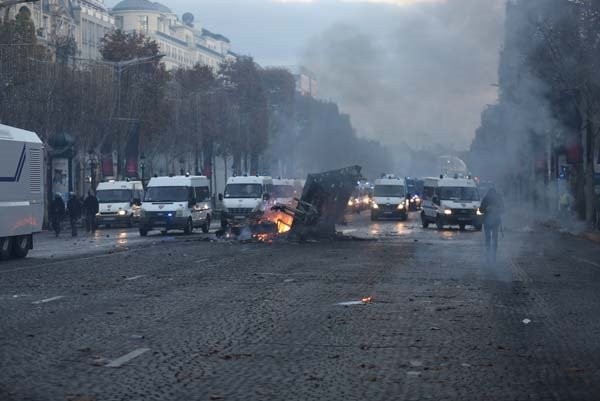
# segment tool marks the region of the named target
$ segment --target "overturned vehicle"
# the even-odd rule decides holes
[[[243,240],[271,241],[277,238],[285,237],[291,240],[304,241],[314,239],[332,239],[336,237],[335,224],[343,220],[348,201],[361,176],[361,166],[352,166],[347,168],[309,175],[304,186],[300,199],[296,199],[297,205],[266,203],[264,211],[259,214],[252,214],[242,225],[224,227],[216,234],[219,236],[232,237]]]

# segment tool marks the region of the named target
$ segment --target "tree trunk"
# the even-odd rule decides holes
[[[259,157],[257,153],[253,152],[250,155],[250,171],[251,175],[257,175],[259,172]]]
[[[238,176],[241,175],[242,161],[242,156],[240,152],[236,151],[233,155],[233,160],[234,164],[233,169],[233,174]]]

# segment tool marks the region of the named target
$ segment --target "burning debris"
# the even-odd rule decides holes
[[[228,231],[222,230],[216,235],[226,238],[233,238],[243,241],[250,241],[271,242],[276,239],[281,238],[303,241],[311,239],[333,239],[337,237],[335,225],[343,219],[348,201],[360,177],[361,167],[356,166],[346,168],[308,176],[301,198],[296,200],[296,207],[279,204],[271,205],[261,214],[250,217],[244,225],[229,227]]]
[[[336,237],[335,224],[343,220],[348,201],[361,176],[361,167],[356,166],[346,168],[308,176],[302,195],[296,208],[290,208],[286,206],[274,207],[288,214],[293,214],[294,218],[290,231],[288,235],[291,239],[304,240],[311,238],[316,239],[332,239]]]

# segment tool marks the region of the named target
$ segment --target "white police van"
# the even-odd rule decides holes
[[[11,257],[24,258],[33,246],[33,233],[41,231],[44,218],[44,201],[43,144],[35,133],[0,124],[0,259],[7,259]]]
[[[294,198],[299,198],[301,194],[297,190],[295,186],[295,180],[291,179],[284,179],[278,178],[273,180],[273,188],[272,199],[274,203],[279,204],[290,206],[294,206],[295,204]]]
[[[422,199],[422,208],[421,217],[423,228],[427,228],[431,224],[436,224],[438,229],[442,229],[448,225],[458,225],[461,230],[464,230],[467,225],[471,225],[477,230],[481,230],[483,217],[479,210],[480,204],[480,197],[476,182],[470,178],[451,177],[441,176],[438,178],[426,178],[424,181],[424,187]]]
[[[408,205],[406,197],[407,195],[406,181],[402,178],[398,178],[392,175],[388,175],[384,178],[375,180],[373,192],[373,196],[371,206],[371,220],[375,221],[382,218],[398,218],[402,220],[407,220],[408,215],[407,211]]]
[[[201,228],[204,233],[209,233],[212,214],[210,187],[209,179],[205,176],[170,176],[168,177],[154,177],[150,179],[144,197],[140,213],[139,232],[141,236],[146,236],[152,229],[160,229],[163,234],[172,229],[183,230],[185,234],[191,234],[195,228]]]
[[[139,213],[144,193],[143,185],[141,181],[118,181],[110,180],[110,181],[99,183],[96,190],[96,194],[99,204],[99,211],[96,215],[96,223],[98,226],[102,225],[109,226],[113,224],[125,224],[130,228],[139,218]]]
[[[269,205],[273,188],[273,178],[266,176],[237,176],[228,178],[224,193],[218,196],[223,205],[221,213],[221,225],[224,229],[231,223],[235,223],[246,219],[251,216],[263,213]]]

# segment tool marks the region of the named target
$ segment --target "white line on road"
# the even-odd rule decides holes
[[[210,260],[208,259],[198,259],[200,260],[195,260],[194,263],[202,263],[207,262]]]
[[[136,276],[125,278],[125,280],[130,281],[139,279],[143,277],[145,277],[145,275],[138,275]]]
[[[106,365],[105,366],[107,367],[116,368],[120,367],[126,363],[136,358],[150,350],[149,348],[139,348],[112,361]]]
[[[64,296],[56,296],[54,297],[53,297],[36,301],[32,302],[32,304],[41,304],[50,302],[64,298]]]
[[[587,263],[591,265],[596,267],[600,267],[600,264],[597,263],[586,259],[573,256],[573,260],[574,259],[581,262]]]

